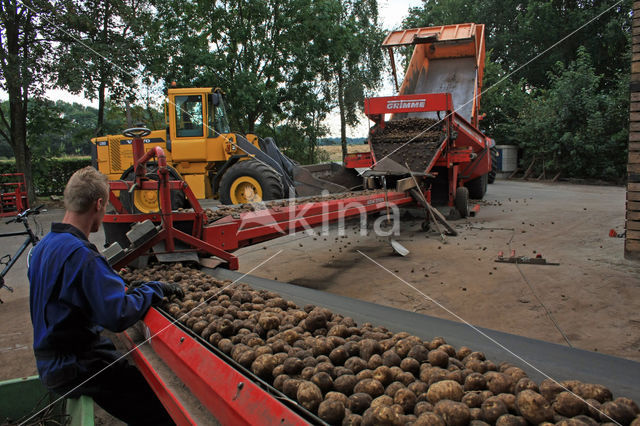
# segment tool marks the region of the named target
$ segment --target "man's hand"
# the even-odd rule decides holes
[[[160,286],[163,292],[164,297],[170,298],[173,295],[180,299],[183,299],[185,295],[183,289],[178,284],[171,282],[161,282]]]

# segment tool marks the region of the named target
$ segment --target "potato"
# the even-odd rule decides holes
[[[597,384],[589,384],[579,383],[571,390],[585,399],[594,399],[602,403],[612,400],[612,394],[610,390],[604,386]]]
[[[225,354],[230,355],[231,351],[232,350],[234,346],[229,339],[220,339],[218,343],[218,348],[224,352]]]
[[[514,383],[517,383],[520,379],[528,377],[524,370],[520,368],[516,367],[510,367],[501,372],[511,376],[512,379]]]
[[[354,413],[361,414],[369,407],[371,403],[373,398],[369,394],[365,393],[355,393],[349,396],[349,410]]]
[[[477,408],[470,408],[469,412],[470,414],[470,419],[471,421],[478,420],[484,421],[483,418],[482,409],[475,407]]]
[[[555,381],[550,379],[545,379],[540,383],[539,388],[539,393],[543,395],[547,401],[552,402],[555,400],[556,395],[566,390],[562,386]]]
[[[437,367],[446,368],[449,362],[449,355],[445,351],[438,349],[428,352],[428,362],[432,365]]]
[[[256,352],[250,349],[241,352],[235,357],[234,358],[238,363],[247,368],[251,367],[252,364],[257,357],[257,356]]]
[[[470,373],[466,378],[464,384],[464,390],[467,391],[482,390],[486,389],[487,382],[485,378],[482,374],[478,373]]]
[[[461,346],[456,353],[456,358],[461,361],[466,357],[472,353],[473,351],[469,348],[465,346]]]
[[[430,386],[435,383],[440,381],[445,380],[448,373],[448,371],[438,367],[428,367],[430,368],[421,369],[420,376],[420,380],[426,383]]]
[[[264,354],[271,354],[273,353],[272,349],[268,346],[259,346],[255,348],[255,352],[256,356],[257,357]],[[278,356],[275,357],[278,359]],[[286,358],[286,353],[285,356]]]
[[[314,371],[314,375],[323,372],[327,373],[333,377],[334,373],[334,368],[332,364],[328,361],[326,362],[320,362],[315,366]]]
[[[462,386],[458,383],[450,380],[445,380],[433,384],[429,388],[427,394],[428,401],[434,404],[442,400],[460,401],[463,395],[463,390]]]
[[[429,349],[432,350],[437,348],[442,345],[445,345],[446,343],[445,339],[442,337],[436,337],[430,341],[428,345],[429,345]]]
[[[364,413],[363,417],[362,426],[393,426],[402,424],[402,420],[399,414],[393,410],[391,406],[379,406],[374,408],[373,407],[368,410]]]
[[[345,416],[345,407],[342,401],[332,399],[327,399],[320,403],[318,410],[318,416],[324,421],[332,425],[341,424]]]
[[[486,399],[481,405],[482,415],[483,419],[488,423],[493,424],[501,416],[508,413],[508,409],[502,400],[496,396]]]
[[[588,415],[593,418],[595,419],[599,419],[600,417],[600,413],[602,410],[602,404],[596,400],[592,399],[587,399],[585,401],[587,405]]]
[[[617,397],[614,402],[617,402],[622,403],[627,405],[631,408],[635,415],[636,415],[640,414],[640,408],[634,401],[629,398],[623,397]]]
[[[408,358],[411,358],[416,360],[420,363],[428,361],[428,358],[429,350],[422,345],[414,345],[409,351],[407,355]]]
[[[373,378],[374,372],[370,370],[366,369],[365,369],[356,374],[356,378],[360,381],[366,379],[368,379]]]
[[[329,354],[329,358],[334,365],[343,365],[348,358],[348,354],[344,346],[339,346],[341,347],[334,348]]]
[[[282,388],[282,392],[290,398],[295,399],[296,399],[298,389],[300,385],[303,381],[298,379],[288,379],[284,381]]]
[[[302,360],[305,367],[315,367],[318,363],[318,361],[312,356],[310,356],[310,352],[302,350],[304,351],[300,352],[298,357]]]
[[[393,380],[393,376],[388,366],[380,366],[373,371],[373,378],[379,381],[384,386],[389,385]]]
[[[463,383],[464,385],[465,377],[462,371],[458,369],[456,369],[456,370],[448,372],[445,377],[446,380],[452,380],[457,382],[461,384],[462,385]],[[452,366],[448,367],[451,368]]]
[[[514,383],[512,377],[504,373],[499,373],[494,371],[490,371],[484,375],[487,380],[487,388],[495,395],[502,393],[510,392],[512,384]]]
[[[344,364],[345,367],[351,370],[355,373],[357,373],[366,368],[367,366],[366,362],[362,359],[358,357],[354,356],[347,359]]]
[[[342,426],[361,426],[362,422],[362,416],[346,411],[346,413],[342,423]]]
[[[324,372],[320,372],[311,377],[311,381],[319,387],[323,394],[333,389],[333,381],[331,377],[328,373]]]
[[[364,339],[359,342],[359,348],[360,356],[364,361],[368,361],[372,355],[381,353],[381,347],[379,343],[375,340],[371,339]]]
[[[354,375],[339,375],[332,384],[335,390],[344,394],[348,396],[352,394],[355,386],[358,381]]]
[[[298,358],[290,357],[285,360],[283,364],[284,370],[286,374],[291,375],[296,375],[300,373],[305,366],[302,360]]]
[[[524,390],[517,395],[516,400],[516,405],[521,415],[528,421],[535,424],[553,420],[554,413],[548,400],[542,395],[530,390]]]
[[[406,386],[407,386],[416,380],[412,373],[408,372],[402,372],[395,377],[396,380],[401,382],[402,383]]]
[[[391,397],[394,397],[396,392],[400,389],[405,388],[405,385],[400,382],[396,381],[387,386],[385,390],[385,395],[387,395]]]
[[[596,426],[601,424],[592,418],[586,415],[580,415],[575,417],[574,416],[573,420],[577,420],[588,426]]]
[[[345,367],[341,366],[338,366],[334,368],[335,377],[337,378],[343,375],[353,375],[353,372],[349,369]]]
[[[321,390],[313,383],[309,381],[303,381],[299,386],[297,392],[296,397],[299,403],[305,408],[310,411],[315,413],[316,410],[320,404],[323,399]]]
[[[417,420],[412,424],[415,426],[446,426],[446,424],[443,419],[443,418],[436,414],[432,412],[424,412],[418,416]]]
[[[528,389],[539,393],[539,388],[537,384],[532,380],[526,377],[519,380],[518,380],[516,384],[514,390],[515,395],[523,390],[524,390]]]
[[[395,394],[393,398],[394,403],[400,405],[402,408],[404,413],[409,413],[413,412],[413,410],[417,401],[417,397],[412,391],[407,388],[403,388],[398,390]]]
[[[276,315],[269,313],[263,313],[258,320],[258,324],[266,331],[273,329],[277,329],[280,325],[280,319]]]
[[[527,421],[523,417],[510,414],[505,414],[501,416],[496,420],[496,426],[527,426]]]
[[[285,381],[290,379],[290,376],[289,376],[285,374],[282,374],[275,377],[273,384],[274,388],[279,389],[277,390],[283,391]]]
[[[558,394],[555,400],[552,405],[553,409],[559,414],[566,417],[574,417],[587,412],[587,407],[585,402],[581,399],[572,393],[564,391]]]
[[[378,397],[374,399],[373,399],[370,406],[373,407],[384,405],[389,406],[393,405],[394,401],[394,399],[389,396],[385,395],[382,395]]]
[[[401,358],[395,351],[391,350],[386,350],[382,355],[383,364],[386,366],[390,367],[395,366],[399,366],[401,363]]]
[[[409,352],[413,347],[413,346],[417,344],[421,344],[421,340],[414,338],[410,337],[404,338],[400,340],[396,343],[393,350],[397,353],[400,358],[403,358],[407,356]]]
[[[373,399],[383,394],[385,390],[383,385],[378,380],[374,379],[365,379],[360,381],[355,385],[354,389],[354,393],[364,393],[369,394]]]
[[[587,426],[592,423],[587,423],[580,419],[574,418],[563,418],[563,419],[557,422],[556,421],[556,426]],[[595,425],[599,424],[596,421]]]
[[[195,333],[200,334],[209,324],[208,322],[203,320],[199,320],[192,325],[192,329]]]
[[[379,354],[373,354],[369,359],[367,363],[367,365],[368,369],[373,370],[383,365],[382,356]]]
[[[412,383],[406,387],[417,395],[419,395],[428,391],[428,385],[425,383],[421,381],[418,380],[413,382]]]
[[[622,402],[613,401],[609,401],[602,404],[602,411],[600,414],[600,420],[603,422],[609,422],[614,421],[620,424],[625,425],[629,424],[633,421],[636,416],[631,406],[628,405]]]
[[[305,367],[300,373],[300,375],[303,379],[308,380],[312,379],[311,378],[315,373],[315,368],[313,367]]]
[[[470,409],[464,404],[460,402],[456,402],[449,400],[441,400],[434,405],[434,413],[442,417],[447,426],[464,426],[468,424],[470,420]]]
[[[473,391],[469,392],[466,392],[463,396],[461,400],[461,402],[465,403],[468,407],[473,408],[479,408],[483,402],[484,401],[479,392]]]
[[[508,393],[503,393],[496,395],[496,396],[501,399],[506,406],[509,411],[515,413],[517,412],[516,401],[516,397],[514,394]]]
[[[432,412],[434,408],[432,404],[426,401],[420,401],[415,404],[414,409],[414,414],[419,417],[422,414],[428,412]]]
[[[406,358],[405,358],[401,361],[400,368],[406,372],[412,373],[414,376],[418,376],[419,374],[420,367],[420,363],[417,359],[409,357],[408,357]]]

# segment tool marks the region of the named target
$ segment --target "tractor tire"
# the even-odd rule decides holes
[[[488,178],[489,178],[488,174],[485,174],[470,181],[464,184],[468,190],[470,198],[479,200],[483,198],[486,193],[487,189]]]
[[[283,199],[283,186],[280,178],[275,170],[261,162],[252,159],[238,162],[229,168],[223,176],[220,182],[219,197],[222,203],[228,205],[256,202],[279,199]]]
[[[140,199],[136,199],[135,190],[133,195],[126,191],[120,191],[119,199],[127,213],[147,213],[159,211],[158,203],[159,201],[157,194],[155,197],[156,201],[144,204]],[[170,193],[172,210],[176,210],[180,208],[188,208],[188,202],[183,192],[179,190],[172,190]],[[149,162],[146,167],[147,170],[146,177],[152,180],[158,180],[158,167],[156,162]],[[133,181],[136,177],[132,166],[124,171],[120,179],[126,181]],[[170,180],[183,180],[179,173],[173,168],[169,166],[169,176]]]
[[[469,190],[465,187],[458,187],[456,190],[456,194],[454,199],[455,209],[459,212],[461,217],[465,218],[469,216]]]
[[[490,147],[491,165],[491,171],[487,174],[488,178],[487,183],[489,184],[493,184],[495,180],[497,174],[498,166],[498,151],[496,147],[495,146],[491,148]]]

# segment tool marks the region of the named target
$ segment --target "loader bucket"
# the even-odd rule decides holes
[[[325,163],[316,165],[302,166],[296,166],[293,170],[293,177],[297,197],[320,195],[323,193],[339,193],[362,188],[363,180],[354,169],[348,169],[337,163]]]

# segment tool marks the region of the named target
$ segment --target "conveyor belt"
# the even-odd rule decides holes
[[[242,277],[239,281],[246,283],[257,289],[264,289],[276,292],[302,306],[309,304],[319,305],[341,314],[353,317],[358,323],[369,322],[375,325],[382,325],[395,332],[405,331],[425,339],[441,336],[454,347],[467,346],[475,350],[484,352],[487,358],[497,363],[507,361],[524,369],[532,379],[538,382],[544,379],[542,375],[468,326],[464,324],[380,305],[280,282],[243,274],[235,271],[219,268],[202,270],[219,279],[235,280]],[[615,396],[624,396],[640,401],[640,363],[604,354],[582,350],[493,330],[477,327],[482,331],[557,381],[574,379],[589,383],[598,383],[609,387]]]

